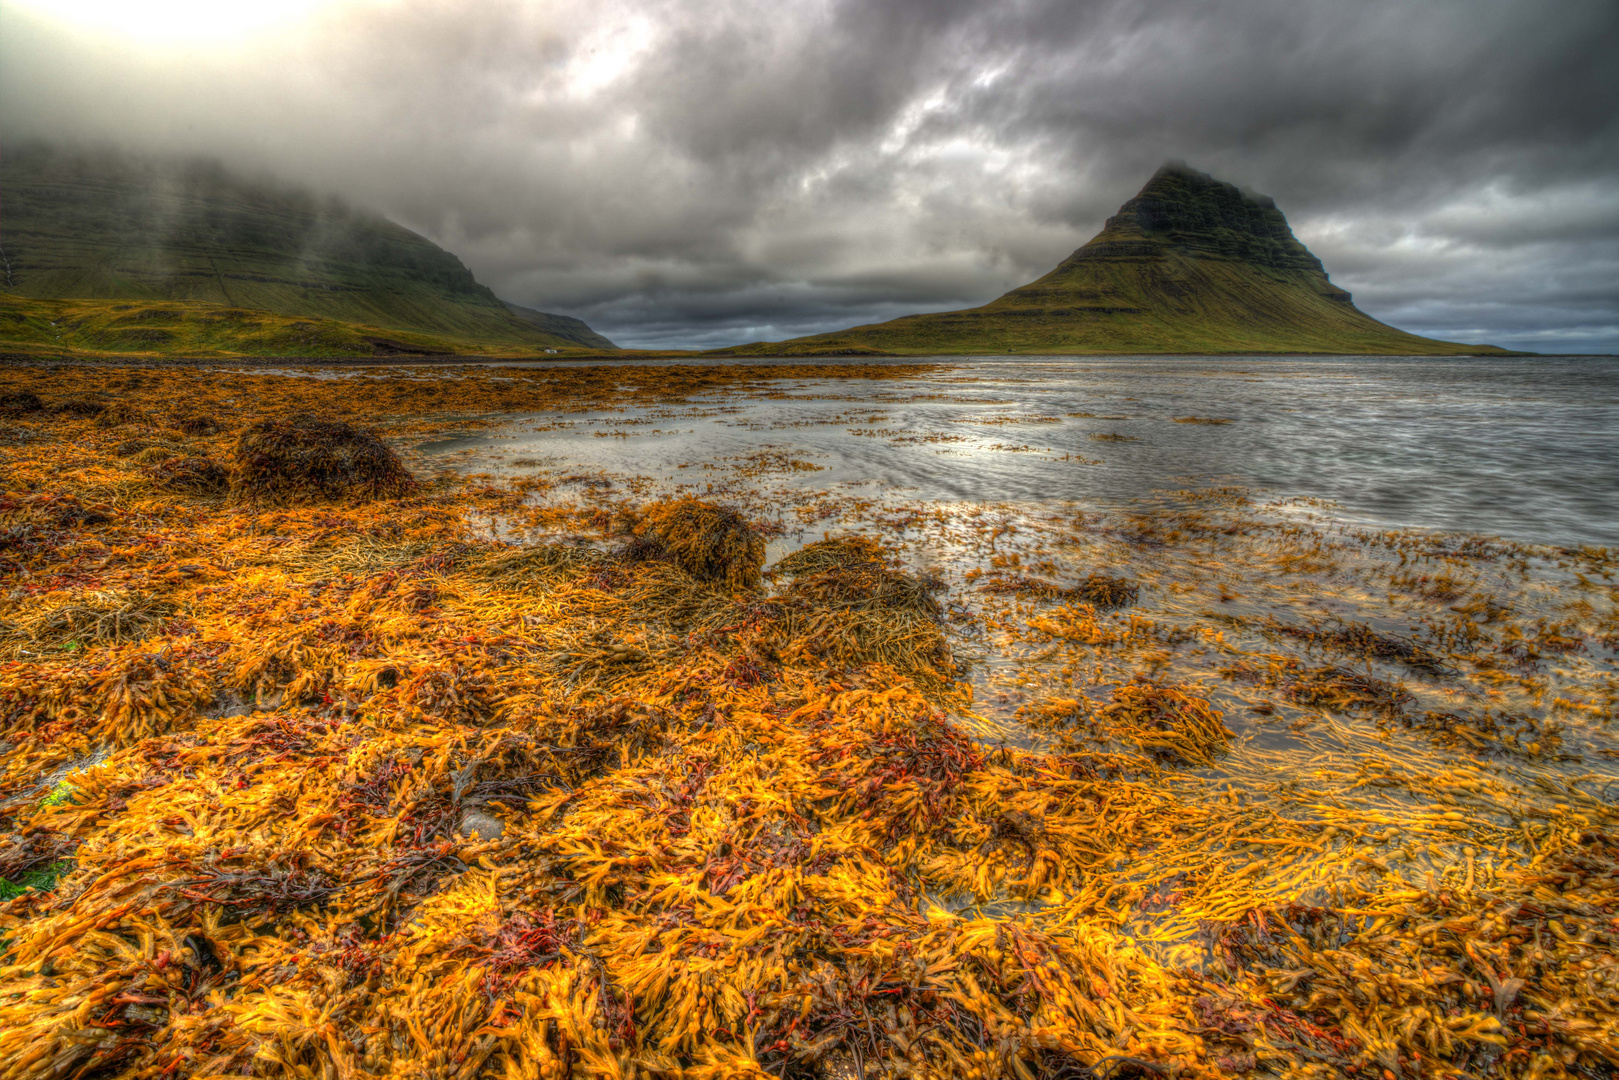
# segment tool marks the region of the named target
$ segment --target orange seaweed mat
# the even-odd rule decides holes
[[[675,562],[546,545],[522,551],[474,538],[467,517],[514,500],[500,485],[440,483],[395,501],[273,509],[163,490],[117,456],[119,440],[149,439],[223,457],[230,432],[186,437],[154,377],[135,374],[130,414],[100,427],[93,412],[22,416],[3,452],[6,597],[0,689],[2,871],[59,866],[64,876],[0,909],[0,1077],[283,1075],[306,1077],[813,1076],[1598,1076],[1617,1068],[1615,815],[1611,803],[1538,804],[1520,842],[1437,802],[1385,813],[1391,829],[1467,858],[1415,887],[1362,841],[1375,821],[1326,795],[1313,819],[1212,790],[1197,771],[1227,753],[1232,733],[1194,687],[1131,682],[1104,707],[1051,699],[1045,722],[1093,725],[1127,752],[997,750],[976,739],[970,696],[921,601],[864,606],[837,573],[886,598],[921,596],[875,549],[768,594],[697,580]],[[1104,633],[1092,608],[1068,605],[1028,618],[1017,632],[1083,650],[1161,647],[1165,636],[1139,620]],[[318,384],[208,374],[205,390],[242,421],[333,394]],[[1524,795],[1463,766],[1434,772],[1433,783],[1495,805]],[[1285,659],[1240,676],[1279,695],[1306,693]],[[47,402],[77,388],[71,371],[29,375]],[[469,835],[469,815],[499,822],[499,836]]]

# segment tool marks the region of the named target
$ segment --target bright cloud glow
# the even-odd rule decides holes
[[[339,0],[189,0],[15,0],[19,5],[67,25],[154,44],[236,39],[297,22],[317,10],[335,5]]]

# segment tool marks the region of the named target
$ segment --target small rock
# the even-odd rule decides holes
[[[463,814],[457,831],[463,836],[480,840],[500,839],[504,832],[504,826],[501,821],[485,813],[470,811]]]
[[[132,1004],[125,1007],[124,1014],[127,1020],[148,1024],[154,1026],[161,1026],[167,1022],[169,1014],[166,1009],[137,1004]]]

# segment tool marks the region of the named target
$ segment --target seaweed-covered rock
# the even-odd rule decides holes
[[[395,453],[373,431],[347,423],[306,415],[263,420],[240,433],[234,447],[233,494],[240,500],[276,504],[323,501],[360,501],[401,496],[416,488],[416,482]]]
[[[734,589],[756,590],[761,586],[766,545],[763,537],[751,528],[744,517],[736,510],[688,497],[652,505],[646,512],[643,539],[648,545],[656,545],[671,560],[697,580]]]
[[[49,407],[49,411],[54,414],[87,417],[97,416],[108,407],[103,403],[83,398],[70,398],[55,403]]]
[[[875,539],[854,535],[812,543],[780,560],[770,572],[772,578],[791,578],[791,583],[755,608],[760,644],[784,663],[826,664],[844,668],[880,662],[931,685],[953,678],[959,673],[943,630],[943,609],[935,595],[945,584],[933,575],[907,575]]]
[[[219,434],[225,428],[222,422],[216,415],[190,414],[176,417],[171,421],[174,427],[187,436],[206,436]]]
[[[95,427],[109,429],[132,425],[142,425],[150,422],[150,416],[146,411],[126,402],[116,402],[95,413]]]
[[[186,449],[182,446],[163,442],[140,445],[133,440],[126,443],[122,443],[113,451],[118,454],[127,446],[135,446],[127,456],[137,466],[151,466],[178,457],[186,456]]]
[[[144,468],[142,472],[156,486],[167,491],[192,494],[224,494],[230,488],[230,473],[222,464],[212,458],[204,456],[171,456]]]
[[[44,404],[37,394],[27,390],[0,392],[0,413],[11,414],[37,413],[45,408]]]
[[[792,577],[832,570],[884,562],[885,556],[881,544],[869,537],[855,535],[827,539],[809,544],[782,558],[771,570],[772,576]]]
[[[942,608],[933,595],[944,588],[944,583],[932,575],[914,576],[903,572],[889,559],[879,543],[868,537],[855,536],[829,539],[810,544],[780,560],[771,570],[772,577],[789,577],[794,580],[783,595],[809,601],[823,607],[866,610],[908,611],[935,620],[942,618]]]

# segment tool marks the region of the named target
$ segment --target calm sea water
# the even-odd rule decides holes
[[[947,358],[948,367],[929,375],[893,380],[784,379],[769,397],[716,394],[662,410],[569,414],[562,430],[533,431],[553,418],[518,418],[493,437],[447,440],[420,448],[426,452],[472,450],[480,465],[517,473],[524,457],[646,476],[695,479],[679,465],[779,451],[822,468],[786,476],[788,482],[817,487],[869,488],[920,500],[1069,501],[1106,508],[1132,503],[1166,490],[1234,484],[1261,489],[1273,497],[1311,497],[1339,503],[1336,515],[1357,522],[1480,533],[1560,546],[1619,545],[1619,357],[1469,358]],[[1176,422],[1190,417],[1227,423]]]

